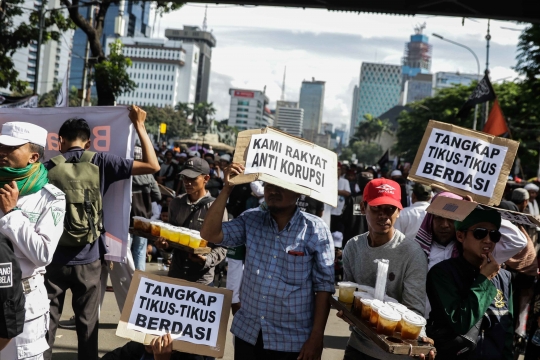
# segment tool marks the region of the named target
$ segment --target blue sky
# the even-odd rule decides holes
[[[431,16],[400,16],[363,13],[359,14],[312,9],[221,5],[208,5],[208,28],[212,30],[217,40],[217,45],[213,53],[210,98],[217,108],[217,119],[228,118],[229,106],[228,88],[235,87],[261,90],[266,86],[272,107],[280,97],[284,68],[287,67],[286,100],[298,101],[301,82],[313,78],[326,81],[326,92],[323,122],[349,123],[353,88],[358,83],[360,67],[363,61],[400,64],[405,46],[416,25],[426,22],[425,32],[433,46],[432,71],[457,71],[476,74],[477,66],[473,56],[466,50],[432,37],[431,33],[437,33],[447,38],[465,44],[474,50],[479,58],[482,72],[485,68],[487,19],[465,19],[463,26],[462,18]],[[492,81],[508,77],[510,81],[518,75],[510,68],[515,65],[516,47],[520,32],[502,28],[521,29],[525,25],[509,22],[491,21],[491,31],[490,68]],[[205,5],[188,3],[181,9],[157,19],[154,35],[162,37],[166,28],[180,28],[184,25],[202,25],[205,9]]]

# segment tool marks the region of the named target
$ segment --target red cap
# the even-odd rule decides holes
[[[363,195],[363,200],[367,202],[369,206],[390,205],[395,206],[401,210],[403,209],[401,202],[401,189],[398,183],[392,180],[381,178],[370,180],[365,188]]]

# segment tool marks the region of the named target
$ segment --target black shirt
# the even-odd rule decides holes
[[[11,242],[5,235],[0,234],[0,338],[9,339],[13,338],[22,333],[25,319],[25,298],[21,281],[22,273],[18,262],[15,256]]]

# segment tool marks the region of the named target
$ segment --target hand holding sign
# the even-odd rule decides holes
[[[146,346],[146,351],[154,355],[154,360],[170,360],[172,353],[173,346],[173,342],[171,337],[169,333],[159,337],[154,338],[151,343],[150,346]]]
[[[243,173],[245,169],[243,165],[238,163],[232,163],[232,164],[228,166],[223,170],[224,172],[224,189],[226,188],[231,191],[234,186],[229,183],[229,180],[235,176],[239,175]]]

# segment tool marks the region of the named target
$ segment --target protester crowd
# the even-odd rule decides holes
[[[232,307],[235,359],[321,359],[324,343],[324,333],[337,281],[349,281],[374,288],[377,270],[375,259],[389,259],[386,294],[428,321],[418,340],[434,344],[440,359],[511,359],[523,352],[527,360],[540,357],[540,285],[537,281],[538,227],[504,220],[496,210],[479,205],[461,222],[428,213],[426,209],[436,197],[467,200],[473,199],[408,181],[406,165],[389,171],[352,164],[338,164],[336,207],[269,183],[231,185],[229,179],[242,173],[245,167],[233,161],[233,154],[216,154],[210,147],[184,151],[178,144],[154,146],[145,130],[145,112],[133,105],[128,114],[139,138],[132,160],[90,150],[90,128],[84,119],[68,119],[59,130],[59,155],[43,161],[48,132],[35,124],[16,122],[3,124],[0,139],[0,274],[12,274],[9,281],[0,276],[0,359],[50,359],[58,326],[75,328],[78,339],[78,359],[98,359],[99,312],[109,275],[120,312],[123,308],[134,270],[145,270],[145,263],[163,257],[169,276],[209,286],[220,286],[222,274],[227,271],[227,286],[233,293]],[[132,215],[200,231],[201,237],[209,242],[210,252],[203,256],[172,249],[166,240],[151,241],[141,236],[131,236],[127,263],[107,262],[103,219],[108,216],[101,200],[114,182],[132,179]],[[132,342],[105,355],[102,359],[211,359],[203,356],[173,351],[170,334],[155,338],[148,346]],[[538,216],[538,181],[526,183],[509,182],[500,208]],[[392,355],[382,349],[338,312],[351,333],[343,359],[405,359],[407,355]],[[64,305],[64,293],[71,290],[74,318],[64,323],[59,321]],[[435,358],[432,351],[419,358]]]

